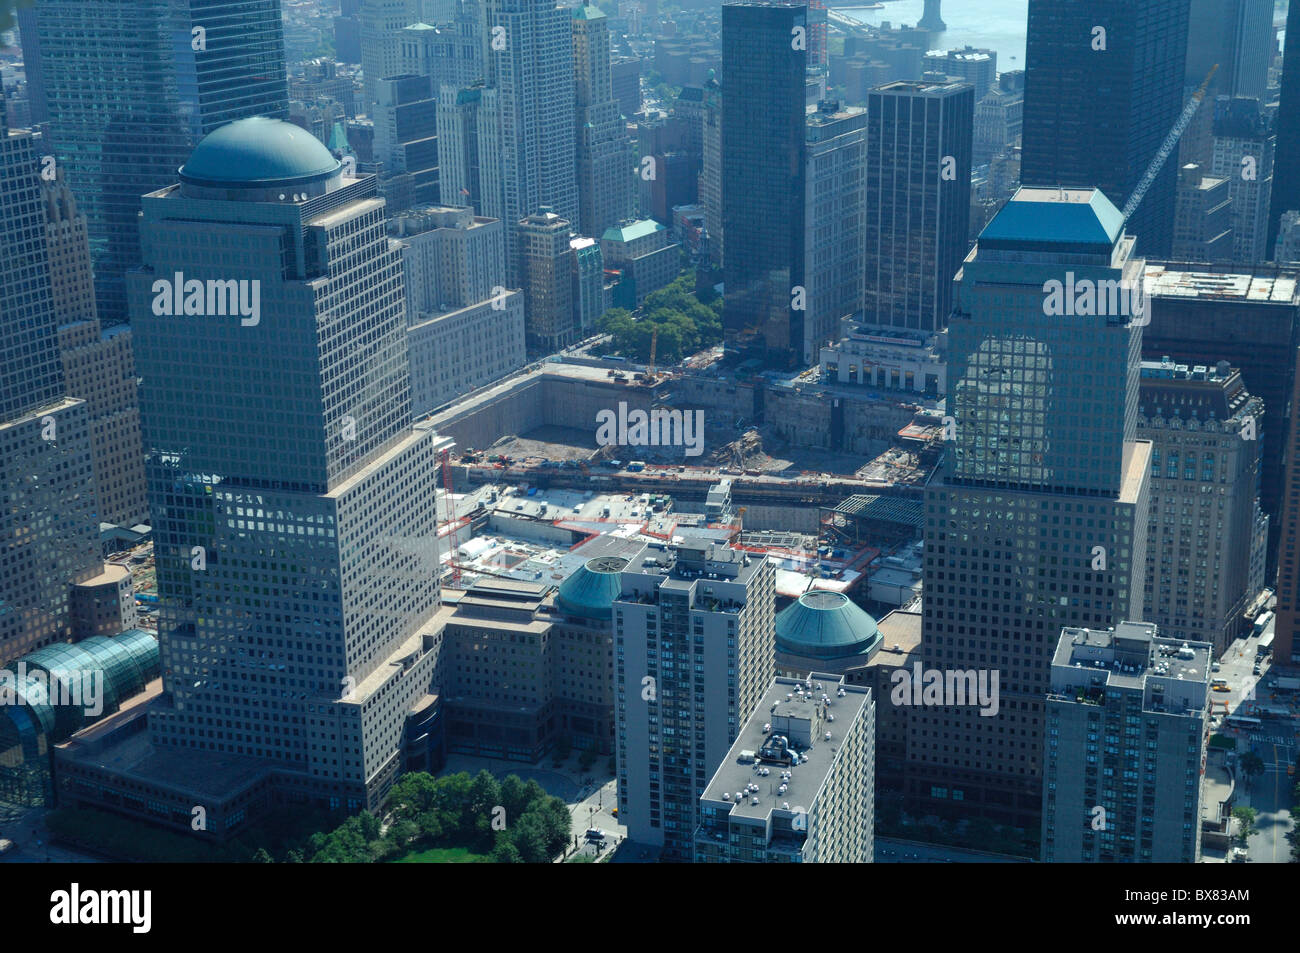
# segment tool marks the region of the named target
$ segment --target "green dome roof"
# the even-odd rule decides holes
[[[282,183],[287,185],[325,177],[338,171],[342,165],[319,140],[301,128],[286,121],[264,117],[254,117],[229,123],[206,136],[195,148],[180,172],[181,179],[199,184],[265,186]]]
[[[621,573],[628,563],[627,559],[611,556],[602,556],[589,560],[560,585],[557,595],[557,602],[562,611],[570,615],[592,619],[608,620],[612,618],[612,603],[621,593]]]
[[[839,658],[863,654],[875,648],[883,639],[873,618],[841,593],[824,590],[811,590],[779,613],[775,621],[777,649],[794,655],[824,658]]]

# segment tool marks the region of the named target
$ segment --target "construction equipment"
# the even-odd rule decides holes
[[[1218,68],[1218,64],[1214,64],[1199,89],[1194,93],[1176,122],[1139,183],[1129,198],[1122,212],[1123,219],[1127,221],[1136,209],[1152,184],[1194,115],[1202,100],[1211,80]]]

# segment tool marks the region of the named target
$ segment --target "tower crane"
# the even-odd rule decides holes
[[[1122,215],[1124,222],[1129,219],[1138,206],[1163,166],[1199,107],[1211,80],[1218,68],[1218,64],[1214,64],[1200,87],[1192,96],[1137,186],[1123,208]]]

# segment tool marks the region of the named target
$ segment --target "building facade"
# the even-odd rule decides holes
[[[869,863],[874,861],[874,700],[871,688],[848,684],[834,675],[810,673],[806,679],[779,677],[774,680],[723,759],[700,798],[701,823],[695,837],[695,863]]]
[[[126,313],[124,273],[141,261],[137,222],[141,195],[173,183],[177,169],[202,137],[228,122],[253,116],[288,118],[288,92],[280,0],[239,0],[215,5],[207,0],[120,2],[116,0],[57,0],[42,4],[35,14],[42,73],[49,110],[49,140],[88,221],[100,314],[106,325],[122,322]]]
[[[179,183],[144,198],[145,268],[129,276],[142,377],[142,401],[159,598],[164,693],[149,715],[150,742],[179,764],[231,759],[296,797],[351,811],[377,808],[424,733],[413,730],[432,687],[436,659],[429,622],[439,606],[436,457],[451,443],[411,420],[401,250],[385,233],[385,210],[372,175],[348,176],[331,153],[299,128],[275,119],[248,119],[207,136],[181,169]],[[256,419],[238,410],[257,406]]]
[[[952,283],[968,248],[974,96],[971,85],[956,82],[898,81],[870,90],[868,100],[864,322],[874,325],[910,329],[932,334],[945,328],[952,306]]]
[[[1139,397],[1138,438],[1152,441],[1149,515],[1146,556],[1145,621],[1155,623],[1170,637],[1208,643],[1217,659],[1247,627],[1244,612],[1257,594],[1250,586],[1251,554],[1255,532],[1261,442],[1266,413],[1262,402],[1248,393],[1239,372],[1223,362],[1213,367],[1143,361]]]
[[[925,668],[943,673],[969,672],[999,684],[992,707],[948,696],[909,713],[907,792],[915,811],[953,817],[980,817],[1021,829],[1032,842],[1040,827],[1044,697],[1061,625],[1103,626],[1141,614],[1151,444],[1136,438],[1141,328],[1133,299],[1109,294],[1101,314],[1051,296],[1052,282],[1098,288],[1140,288],[1143,265],[1115,207],[1097,190],[1021,189],[984,230],[959,275],[959,303],[948,331],[947,452],[939,476],[926,490],[922,657]]]
[[[722,13],[721,163],[722,221],[730,252],[724,259],[724,333],[727,345],[781,366],[793,366],[803,355],[804,312],[795,308],[796,288],[805,287],[804,258],[806,189],[804,181],[806,48],[793,41],[807,26],[807,7],[803,3],[724,3]]]
[[[1182,110],[1189,16],[1187,0],[1151,0],[1142,4],[1111,0],[1082,4],[1069,0],[1043,0],[1030,8],[1027,26],[1022,185],[1039,187],[1099,188],[1121,210],[1136,188]],[[1126,227],[1138,237],[1140,254],[1159,257],[1169,255],[1177,175],[1176,163],[1166,162]]]
[[[620,820],[626,820],[631,841],[661,847],[663,860],[691,862],[699,819],[699,800],[709,780],[770,685],[774,674],[774,627],[775,569],[769,561],[704,540],[689,539],[679,544],[653,544],[622,570],[620,595],[613,601],[619,798]]]
[[[1155,623],[1125,621],[1105,630],[1064,626],[1052,660],[1050,685],[1047,690],[1041,859],[1045,862],[1195,863],[1200,860],[1202,775],[1205,767],[1211,649],[1209,643],[1161,636]]]

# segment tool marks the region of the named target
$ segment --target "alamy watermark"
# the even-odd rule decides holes
[[[73,670],[28,668],[25,661],[19,661],[14,669],[0,669],[0,705],[10,705],[43,703],[58,707],[80,707],[88,717],[98,717],[104,712],[104,672],[100,670]]]
[[[173,316],[188,315],[213,316],[240,315],[242,326],[251,327],[260,323],[260,279],[185,279],[183,273],[176,272],[173,279],[159,278],[152,284],[154,296],[152,311],[157,316]]]
[[[686,411],[657,408],[648,411],[636,409],[629,412],[626,402],[619,402],[618,410],[602,409],[596,415],[596,443],[601,446],[683,446],[687,457],[699,456],[704,450],[704,414],[702,410]]]
[[[912,673],[902,668],[891,675],[893,686],[890,696],[891,702],[899,706],[915,706],[952,707],[978,704],[982,717],[996,716],[999,709],[999,672],[995,670],[952,670],[924,669],[920,661],[914,663]]]
[[[1133,325],[1146,325],[1150,323],[1150,297],[1143,280],[1077,278],[1071,270],[1066,273],[1066,280],[1051,279],[1043,283],[1042,290],[1044,294],[1043,311],[1046,316],[1127,316]]]

